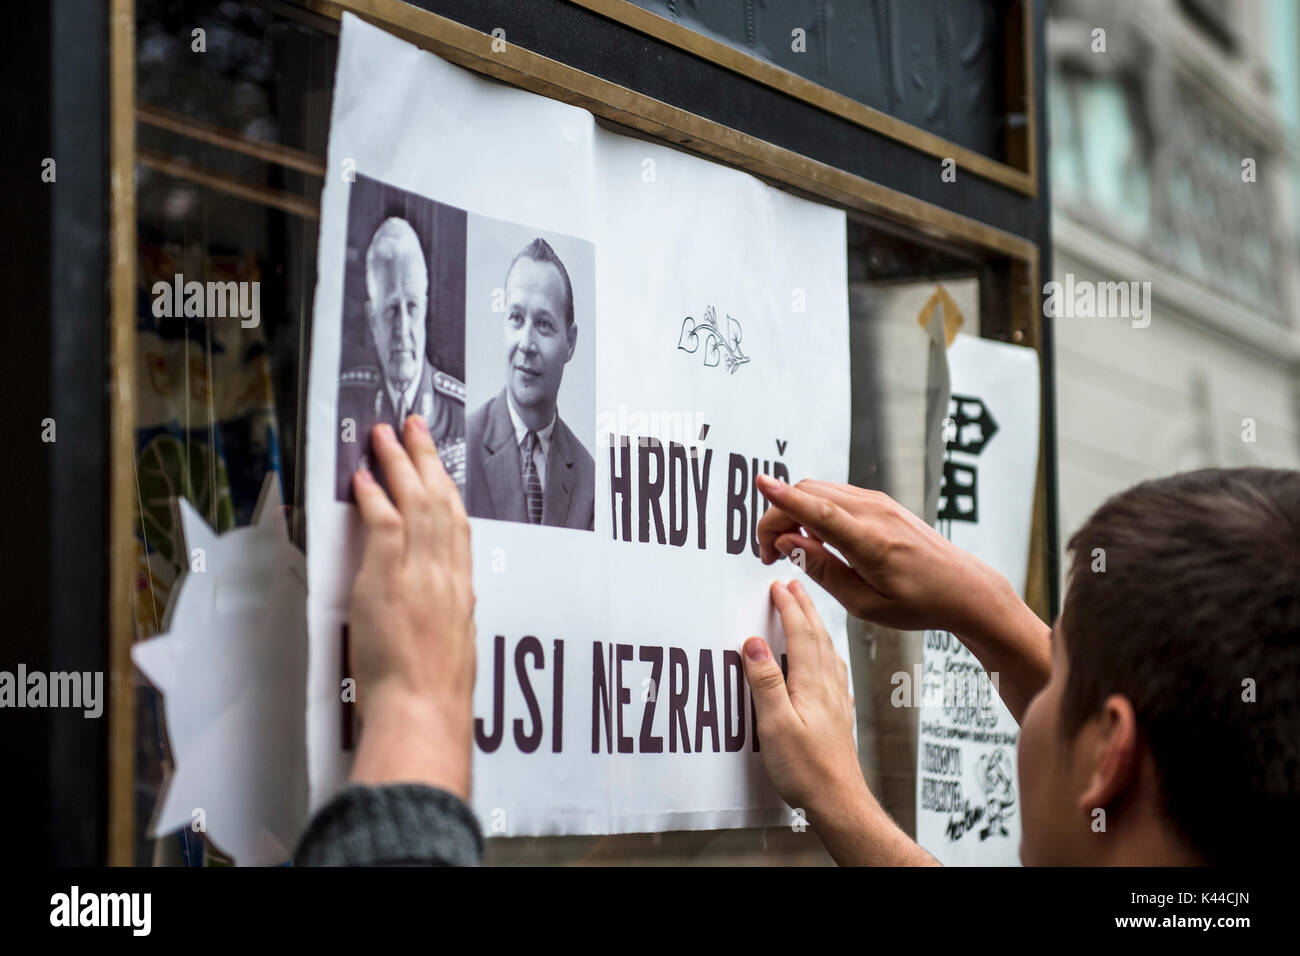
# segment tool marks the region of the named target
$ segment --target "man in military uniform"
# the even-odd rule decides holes
[[[417,234],[406,220],[391,216],[377,228],[368,247],[365,260],[367,298],[365,308],[367,323],[380,364],[345,368],[340,374],[338,408],[340,437],[337,470],[337,498],[351,501],[351,475],[357,468],[370,467],[368,452],[371,428],[378,423],[389,423],[399,432],[406,417],[414,413],[424,417],[445,467],[463,493],[465,477],[465,387],[463,382],[433,367],[426,355],[428,284],[428,268]]]

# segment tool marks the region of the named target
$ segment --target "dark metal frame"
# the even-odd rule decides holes
[[[9,490],[2,578],[10,591],[0,668],[12,671],[20,661],[33,671],[101,671],[108,699],[108,507],[108,263],[109,207],[108,94],[109,54],[107,9],[102,0],[52,0],[47,4],[18,4],[6,10],[4,62],[8,72],[5,174],[11,201],[3,218],[8,319],[5,350],[7,400],[4,447],[19,454],[10,468],[17,481]],[[7,710],[0,714],[7,754],[3,806],[8,848],[18,860],[87,865],[103,862],[106,850],[109,706],[106,698],[103,716],[90,720],[74,709]],[[56,441],[41,443],[41,421],[55,420]],[[56,181],[41,182],[42,161],[55,159]]]

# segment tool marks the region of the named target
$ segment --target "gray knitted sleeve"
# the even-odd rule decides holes
[[[293,857],[298,866],[475,866],[481,862],[483,843],[480,828],[471,810],[461,799],[446,791],[421,784],[394,784],[379,786],[350,785],[341,791],[313,816]]]

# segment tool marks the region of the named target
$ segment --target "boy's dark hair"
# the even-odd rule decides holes
[[[1184,839],[1211,864],[1256,861],[1267,846],[1293,842],[1300,805],[1300,471],[1243,468],[1202,470],[1146,482],[1108,499],[1068,542],[1071,564],[1061,623],[1069,662],[1061,725],[1069,740],[1111,693],[1125,696],[1134,707],[1139,732],[1150,749],[1160,779],[1168,815]]]

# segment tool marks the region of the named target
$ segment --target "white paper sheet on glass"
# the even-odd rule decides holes
[[[766,594],[773,577],[797,574],[789,565],[766,569],[751,552],[753,472],[784,468],[790,479],[846,480],[849,437],[849,376],[844,214],[782,193],[745,174],[673,150],[600,130],[588,112],[487,81],[346,15],[342,26],[322,210],[308,415],[309,761],[313,809],[345,781],[350,755],[344,744],[341,631],[363,539],[354,507],[336,499],[341,353],[346,324],[358,325],[359,293],[350,293],[370,222],[405,209],[428,244],[461,242],[452,210],[464,210],[464,370],[467,414],[501,391],[506,376],[500,291],[511,255],[531,236],[545,237],[571,272],[578,342],[559,391],[559,416],[594,457],[594,531],[472,518],[478,641],[473,805],[487,835],[577,834],[789,824],[792,818],[763,773],[738,652],[746,636],[764,635],[780,655],[785,641]],[[687,446],[666,470],[687,477],[670,512],[668,489],[661,498],[665,544],[652,514],[641,542],[641,499],[633,497],[626,541],[619,498],[611,495],[611,435],[620,476],[621,437],[630,438],[631,489],[640,492],[640,435]],[[843,610],[812,588],[839,652],[847,658]],[[456,301],[444,267],[430,266],[430,300]],[[430,323],[432,342],[463,317],[443,312]],[[380,195],[385,211],[351,209],[350,199]],[[672,518],[681,523],[685,503],[686,541],[671,543]],[[694,473],[708,489],[703,514],[698,513]],[[602,677],[612,699],[608,721],[597,687]],[[499,712],[495,689],[499,648],[502,679]],[[741,543],[740,554],[728,550],[729,529]]]
[[[159,796],[148,832],[155,838],[186,826],[202,833],[242,866],[286,863],[308,817],[301,676],[306,670],[305,569],[303,556],[288,537],[276,472],[266,478],[252,524],[218,536],[185,498],[177,499],[190,568],[173,594],[162,634],[132,646],[132,659],[162,694],[172,766]]]
[[[1019,860],[1020,806],[1016,753],[1019,729],[975,657],[948,632],[929,631],[925,636],[922,667],[922,709],[918,742],[917,841],[945,865],[1017,865]],[[951,541],[995,567],[1023,593],[1027,570],[1039,440],[1039,370],[1035,351],[959,333],[948,350],[951,391],[945,481],[938,526]]]

